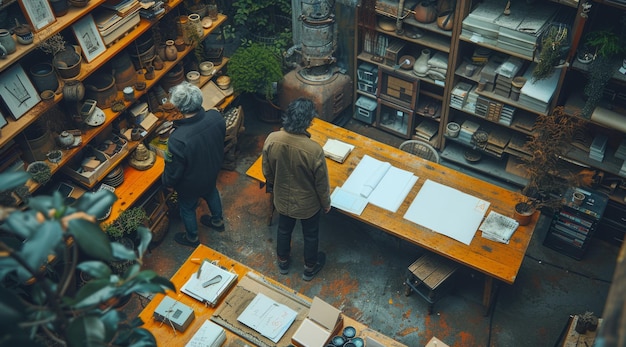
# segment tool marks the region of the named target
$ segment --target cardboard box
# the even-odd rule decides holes
[[[61,168],[60,170],[79,183],[90,185],[95,184],[101,177],[104,172],[109,168],[111,163],[108,157],[104,153],[99,151],[92,147],[88,146],[83,149],[83,155],[79,155],[69,163]],[[83,161],[87,158],[95,158],[100,164],[94,167],[90,166],[93,170],[91,171],[84,170]]]
[[[446,344],[437,338],[433,336],[425,346],[426,347],[448,347],[450,346]]]
[[[291,341],[295,346],[302,347],[324,347],[331,338],[339,333],[343,325],[343,318],[340,310],[325,302],[318,297],[314,297],[311,307],[308,314],[292,337]]]

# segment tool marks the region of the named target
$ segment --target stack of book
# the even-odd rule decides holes
[[[469,120],[465,120],[461,126],[461,128],[458,139],[460,141],[469,145],[472,143],[472,138],[474,134],[479,128],[479,124],[475,122]]]
[[[495,84],[495,88],[494,93],[501,96],[508,98],[510,94],[512,86],[511,83],[513,79],[519,72],[523,66],[524,63],[522,59],[515,57],[510,57],[501,64],[496,70],[497,75]]]
[[[520,134],[515,132],[511,137],[507,145],[506,150],[507,152],[512,154],[518,157],[530,157],[530,154],[525,147],[526,139],[525,135]]]
[[[480,225],[479,229],[482,233],[482,237],[498,242],[508,244],[512,235],[519,225],[517,221],[512,218],[503,215],[494,211],[490,211],[486,218]]]
[[[620,144],[617,150],[616,149],[615,157],[619,159],[626,160],[626,139],[623,139]]]
[[[115,42],[137,26],[140,22],[139,9],[140,11],[140,3],[136,0],[132,0],[114,1],[110,0],[102,4],[102,8],[97,9],[94,13],[94,20],[106,46],[108,46]]]
[[[539,44],[541,36],[545,31],[553,20],[558,9],[556,4],[548,2],[516,2],[510,14],[501,16],[495,21],[499,26],[497,44],[498,47],[523,55],[532,59]]]
[[[339,163],[343,163],[348,156],[354,148],[356,146],[334,139],[328,139],[323,148],[325,156]]]
[[[623,177],[626,177],[626,159],[622,164],[618,174]]]
[[[535,116],[525,112],[521,112],[516,114],[514,120],[513,118],[512,126],[529,132],[533,130],[535,122],[536,117]]]
[[[493,51],[489,49],[484,47],[476,46],[476,47],[473,52],[471,59],[473,64],[479,65],[483,65],[487,63]]]
[[[473,85],[471,89],[467,94],[467,97],[465,101],[465,105],[463,106],[463,110],[464,110],[471,113],[475,113],[477,103],[478,95],[476,92],[476,85]]]
[[[594,139],[591,145],[589,153],[589,158],[599,161],[603,161],[608,140],[607,136],[603,134],[598,134]]]
[[[164,1],[160,0],[155,1],[153,0],[141,0],[141,7],[140,13],[141,17],[150,20],[157,19],[161,15],[165,13]]]
[[[480,81],[485,83],[484,91],[491,92],[494,90],[495,85],[496,75],[497,75],[496,70],[500,64],[492,60],[491,60],[481,69],[480,76]]]
[[[533,62],[525,71],[524,76],[528,82],[522,87],[518,103],[535,111],[543,113],[547,112],[550,103],[555,93],[561,72],[563,68],[555,68],[552,74],[545,79],[535,80],[532,75],[532,72],[537,65]]]
[[[502,108],[498,122],[507,126],[511,126],[513,118],[516,108],[510,105],[509,105],[504,104]]]
[[[472,88],[472,85],[466,82],[459,82],[452,91],[451,101],[450,102],[450,106],[459,109],[463,109],[464,104],[465,104],[468,93]]]
[[[430,141],[438,132],[439,123],[429,120],[423,120],[415,129],[415,139],[421,139],[426,141]]]
[[[488,141],[484,149],[487,152],[497,157],[497,158],[501,158],[503,153],[509,142],[511,137],[510,133],[503,129],[496,130],[492,130],[489,134]]]
[[[503,4],[497,1],[486,1],[481,3],[462,21],[462,36],[469,38],[476,42],[480,42],[489,44],[496,45],[498,36],[499,25],[495,23],[496,19],[502,15],[503,11]]]

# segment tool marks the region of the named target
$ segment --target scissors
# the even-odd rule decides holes
[[[221,275],[217,275],[202,284],[202,287],[205,288],[211,285],[221,282],[222,278],[222,276]]]

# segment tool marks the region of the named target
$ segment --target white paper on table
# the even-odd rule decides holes
[[[426,180],[405,214],[404,218],[417,224],[421,225],[434,231],[445,235],[465,244],[470,244],[490,204],[486,201],[465,193],[453,188],[440,184],[430,180]]]
[[[344,190],[340,187],[336,187],[331,195],[331,206],[360,216],[367,204],[367,199],[357,194]]]
[[[383,162],[366,155],[364,155],[360,162],[341,188],[344,191],[363,196],[371,203],[379,207],[384,208],[395,213],[406,197],[418,178],[411,172],[394,167],[387,162]]]
[[[257,293],[255,297],[239,316],[237,320],[243,324],[253,329],[271,340],[275,343],[279,341],[294,321],[297,316],[297,312],[283,304],[278,303],[270,298],[261,293]]]

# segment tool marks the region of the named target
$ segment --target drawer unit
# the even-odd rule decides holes
[[[375,99],[369,98],[365,96],[360,96],[356,103],[355,113],[354,118],[368,124],[372,124],[374,122],[376,114],[377,102]]]
[[[623,243],[626,233],[626,206],[614,201],[609,201],[603,217],[598,226],[597,237],[605,241],[619,245]]]

